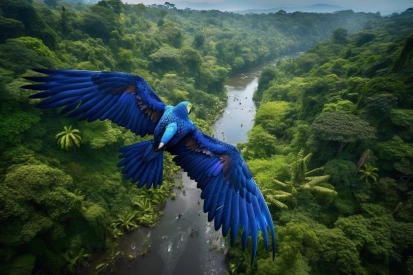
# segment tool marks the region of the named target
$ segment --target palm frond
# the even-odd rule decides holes
[[[273,179],[274,182],[279,185],[283,187],[287,187],[288,184],[283,182],[276,179]]]
[[[269,200],[269,202],[273,204],[282,209],[288,209],[288,206],[285,204],[274,198],[273,195],[266,195],[267,200]]]
[[[306,176],[311,176],[313,174],[322,173],[324,171],[324,167],[320,167],[315,169],[314,169],[305,173]]]
[[[281,199],[291,197],[292,195],[292,193],[287,192],[279,190],[277,190],[273,192],[272,196],[277,199]]]
[[[325,187],[317,186],[313,186],[313,190],[321,193],[332,194],[337,195],[337,192],[336,191]]]
[[[329,175],[326,175],[322,176],[318,176],[310,177],[306,177],[306,181],[307,180],[309,181],[305,184],[311,185],[309,186],[314,186],[320,183],[328,181],[328,180],[330,177]]]

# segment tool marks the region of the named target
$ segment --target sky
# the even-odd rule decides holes
[[[174,4],[179,8],[183,3],[181,2],[190,2],[196,4],[205,3],[209,3],[213,4],[215,8],[222,10],[240,10],[240,8],[252,8],[256,9],[267,8],[290,7],[299,7],[308,6],[316,4],[327,4],[339,6],[345,9],[351,9],[357,12],[361,11],[368,12],[380,12],[383,14],[395,12],[401,12],[409,8],[413,7],[413,0],[327,0],[292,0],[288,1],[284,0],[187,0],[173,1],[167,1]],[[146,5],[154,4],[164,4],[166,0],[121,0],[126,3],[133,4],[142,3]]]

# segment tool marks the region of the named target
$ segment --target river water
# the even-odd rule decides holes
[[[203,202],[200,198],[200,190],[196,188],[196,183],[188,178],[185,172],[181,172],[181,179],[176,179],[178,185],[182,183],[183,188],[173,190],[177,195],[175,200],[169,199],[166,203],[163,216],[158,227],[151,229],[140,229],[128,234],[124,235],[120,241],[118,249],[125,257],[118,258],[113,266],[103,271],[103,274],[164,275],[198,274],[219,275],[224,274],[228,269],[225,258],[228,249],[227,244],[221,234],[221,230],[215,231],[212,223],[207,222],[207,214],[203,213]],[[214,136],[224,141],[234,145],[238,143],[247,141],[247,133],[252,127],[256,108],[251,96],[258,85],[258,79],[262,66],[252,69],[247,73],[229,78],[225,83],[228,91],[228,97],[227,104],[221,118],[213,126]],[[140,256],[143,250],[151,251],[144,256]]]

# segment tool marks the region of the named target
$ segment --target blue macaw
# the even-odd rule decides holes
[[[117,166],[123,167],[122,172],[138,186],[156,187],[163,182],[163,155],[165,150],[175,156],[173,160],[188,173],[189,177],[197,182],[197,187],[202,190],[201,197],[204,201],[203,211],[208,214],[208,221],[214,220],[215,231],[222,227],[222,233],[225,238],[230,230],[231,245],[234,245],[238,232],[242,227],[242,245],[244,250],[250,234],[252,238],[252,250],[251,265],[255,259],[258,241],[258,232],[261,231],[266,249],[268,250],[268,237],[267,226],[270,230],[272,241],[273,259],[275,255],[276,247],[275,231],[270,213],[262,194],[256,184],[249,169],[237,148],[212,137],[200,131],[189,118],[191,103],[184,101],[175,106],[167,106],[140,76],[124,73],[69,70],[33,69],[34,71],[48,75],[40,77],[26,77],[26,79],[39,83],[23,86],[23,88],[44,91],[32,95],[30,98],[46,98],[36,106],[45,109],[64,107],[60,113],[69,113],[68,117],[74,117],[91,122],[98,119],[108,119],[140,136],[153,135],[153,139],[124,147],[119,150],[123,159]]]

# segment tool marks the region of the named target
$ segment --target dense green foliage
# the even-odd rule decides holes
[[[253,97],[260,106],[247,143],[239,145],[268,202],[277,226],[278,248],[274,264],[270,254],[259,250],[257,263],[250,267],[239,247],[230,251],[230,268],[236,274],[412,274],[413,231],[413,123],[412,119],[413,103],[413,53],[412,48],[413,12],[406,12],[368,22],[361,31],[350,35],[344,27],[335,30],[330,40],[319,43],[296,58],[281,61],[264,69],[259,80],[259,86]]]
[[[269,190],[266,196],[282,203],[270,206],[278,220],[280,246],[276,262],[272,263],[265,251],[260,251],[257,264],[252,267],[258,273],[305,274],[312,272],[331,274],[364,272],[401,263],[395,270],[404,272],[413,266],[413,259],[405,257],[412,248],[411,240],[403,234],[412,231],[409,186],[398,181],[397,175],[411,175],[412,145],[411,78],[411,52],[402,49],[406,37],[410,16],[399,16],[383,19],[378,14],[343,11],[332,14],[292,13],[251,14],[245,15],[215,11],[177,10],[170,5],[162,6],[126,5],[119,0],[100,1],[92,6],[54,1],[1,0],[0,5],[0,203],[0,274],[49,274],[72,273],[91,256],[106,249],[121,235],[140,226],[156,227],[162,205],[169,195],[176,169],[169,155],[165,158],[164,182],[160,190],[138,189],[123,179],[119,169],[116,148],[142,140],[130,132],[108,121],[88,123],[66,118],[58,114],[58,110],[39,110],[34,107],[36,101],[27,99],[31,92],[19,87],[28,83],[21,77],[33,74],[31,67],[122,71],[142,75],[167,103],[174,104],[186,98],[194,104],[193,121],[205,132],[221,113],[226,97],[224,83],[227,76],[286,54],[304,51],[319,41],[334,37],[334,43],[319,44],[297,59],[264,70],[256,97],[262,103],[249,143],[245,144],[245,155],[261,187]],[[320,129],[312,122],[323,112],[352,112],[353,122],[362,129],[354,135],[345,136],[346,145],[336,158],[338,137],[326,138],[327,129]],[[234,250],[231,254],[231,270],[243,274],[250,268],[243,255]],[[362,174],[356,176],[355,158],[368,146],[374,154],[369,159],[378,172],[363,163],[358,169]],[[387,73],[396,58],[400,59],[393,76]],[[362,127],[365,120],[374,128],[377,139],[370,138],[374,131]],[[363,32],[351,35],[372,19]],[[289,208],[282,213],[277,207],[283,204]],[[275,185],[284,190],[274,194]],[[403,202],[392,215],[391,209]],[[384,203],[375,205],[375,199],[380,199]]]

